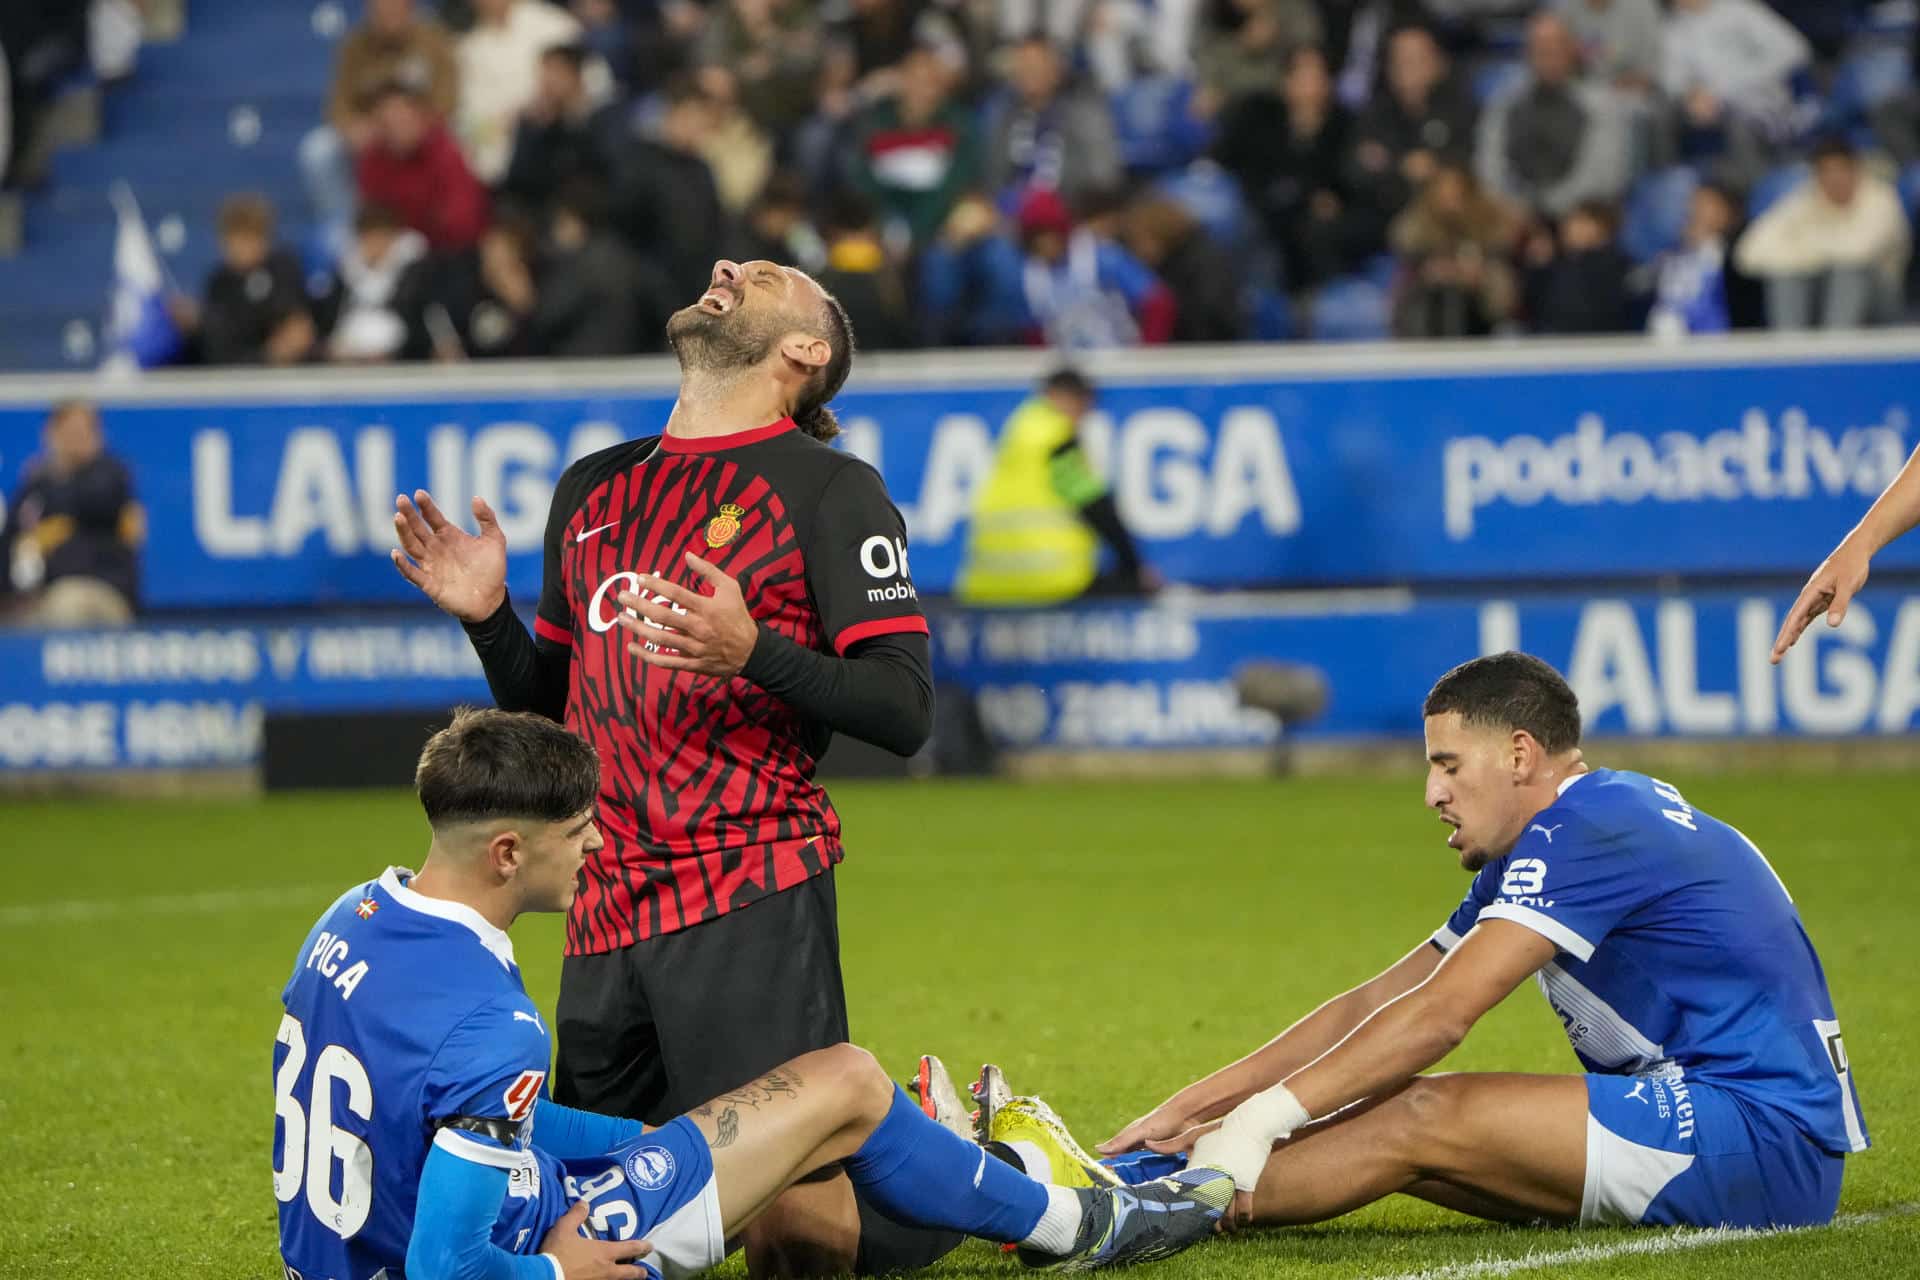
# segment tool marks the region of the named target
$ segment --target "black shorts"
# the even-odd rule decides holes
[[[836,890],[831,871],[710,921],[606,953],[565,957],[556,1015],[558,1051],[552,1096],[562,1104],[658,1125],[801,1054],[849,1039],[845,994],[840,965]]]

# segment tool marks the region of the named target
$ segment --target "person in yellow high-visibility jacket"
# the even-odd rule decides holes
[[[1083,375],[1064,368],[1047,377],[1036,394],[1015,411],[1003,428],[992,471],[973,506],[964,557],[954,593],[962,603],[983,606],[1045,606],[1089,595],[1144,594],[1158,587],[1158,577],[1144,564],[1104,482],[1085,458],[1077,433],[1078,423],[1094,405],[1094,389]],[[1103,574],[1099,562],[1102,542],[1112,553],[1113,567]]]

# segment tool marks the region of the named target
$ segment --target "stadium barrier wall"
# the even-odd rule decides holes
[[[1203,598],[1145,607],[1095,606],[1036,613],[969,614],[937,609],[932,626],[939,679],[971,689],[993,738],[1012,750],[1156,750],[1261,746],[1278,741],[1278,724],[1236,703],[1232,676],[1248,660],[1287,659],[1321,668],[1333,692],[1324,717],[1299,729],[1296,740],[1419,739],[1421,698],[1441,670],[1479,653],[1523,646],[1566,671],[1580,696],[1590,734],[1701,740],[1908,734],[1920,724],[1920,593],[1868,589],[1837,631],[1817,624],[1777,669],[1766,654],[1791,591],[1528,595],[1430,598],[1399,590]],[[437,712],[461,702],[487,703],[486,683],[462,631],[452,621],[374,618],[316,623],[145,626],[116,632],[0,635],[0,772],[228,769],[259,764],[267,717]]]
[[[1170,580],[1206,587],[1458,583],[1803,573],[1852,523],[1912,449],[1920,397],[1920,336],[1736,340],[1666,348],[1642,342],[1418,348],[1210,349],[1121,353],[1090,360],[1103,406],[1084,434],[1147,554]],[[101,399],[113,448],[130,462],[150,516],[146,602],[164,609],[371,605],[415,598],[387,561],[393,494],[423,486],[463,521],[474,492],[491,501],[509,538],[511,589],[529,603],[538,589],[541,538],[554,480],[572,457],[663,426],[676,379],[671,363],[635,361],[612,365],[485,366],[376,373],[165,375],[104,389],[95,380],[0,379],[0,492],[13,493],[52,398],[84,393]],[[839,405],[847,447],[876,463],[908,519],[917,589],[933,596],[949,591],[958,567],[970,501],[991,465],[994,433],[1050,361],[1040,352],[865,358]],[[1920,569],[1920,539],[1889,549],[1881,569]]]

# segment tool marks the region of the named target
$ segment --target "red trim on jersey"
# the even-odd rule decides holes
[[[570,631],[536,614],[534,628],[536,637],[570,648],[572,644],[572,636]]]
[[[836,636],[833,643],[836,653],[844,655],[849,648],[861,641],[882,635],[906,633],[930,634],[928,623],[924,617],[915,615],[901,617],[871,620],[849,626]]]
[[[788,417],[762,427],[718,436],[687,437],[665,434],[661,441],[661,450],[670,453],[710,453],[758,443],[775,437],[797,427],[795,421]]]

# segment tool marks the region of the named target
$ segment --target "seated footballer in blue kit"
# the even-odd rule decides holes
[[[274,1176],[283,1260],[289,1280],[674,1280],[722,1262],[730,1239],[794,1180],[836,1162],[892,1218],[1018,1245],[1030,1264],[1075,1271],[1162,1257],[1213,1231],[1233,1192],[1226,1174],[1198,1169],[1140,1188],[1066,1189],[1029,1178],[923,1114],[866,1052],[846,1043],[804,1054],[656,1129],[557,1105],[545,1093],[551,1050],[547,1026],[523,987],[506,929],[520,912],[566,910],[584,857],[601,843],[594,821],[599,762],[584,740],[538,715],[465,710],[426,744],[414,779],[433,838],[418,875],[395,868],[346,892],[319,920],[297,953],[274,1049]],[[715,992],[716,1016],[725,1016],[725,992]]]
[[[1375,978],[1330,1000],[1250,1055],[1190,1085],[1098,1147],[1106,1162],[1083,1150],[1042,1102],[1016,1097],[991,1065],[976,1086],[982,1139],[1038,1176],[1078,1186],[1163,1174],[1183,1160],[1232,1172],[1239,1190],[1223,1227],[1320,1222],[1397,1192],[1491,1220],[1766,1228],[1826,1224],[1835,1214],[1846,1156],[1869,1146],[1855,1085],[1821,964],[1787,889],[1758,848],[1739,831],[1692,806],[1673,785],[1631,772],[1591,768],[1581,756],[1578,700],[1560,675],[1539,659],[1510,651],[1461,664],[1436,683],[1424,706],[1429,767],[1425,800],[1453,830],[1446,841],[1475,878],[1463,902],[1433,935]],[[1420,1074],[1446,1056],[1485,1013],[1531,977],[1557,1012],[1586,1075]]]

